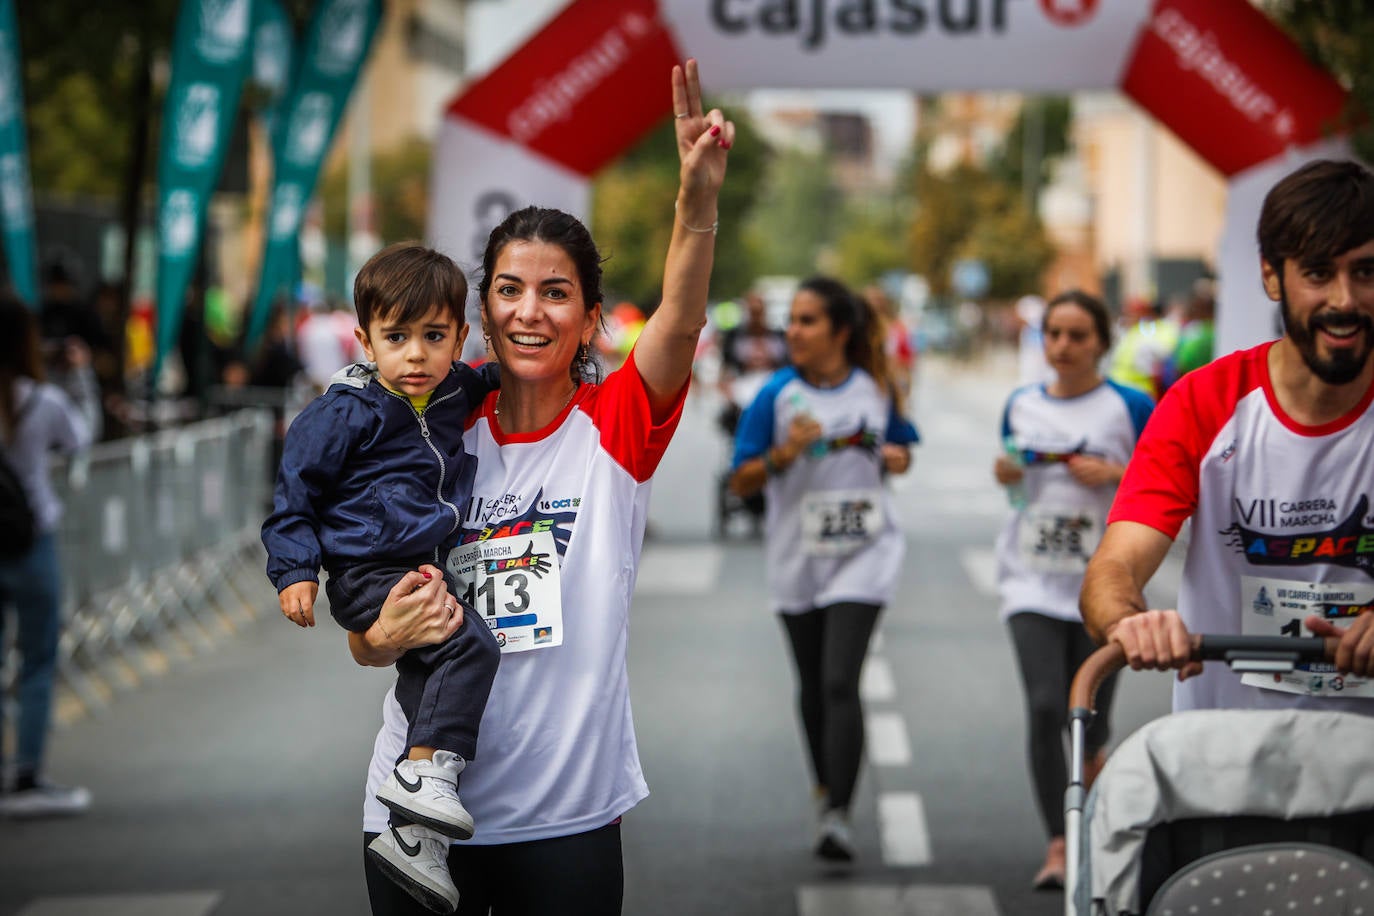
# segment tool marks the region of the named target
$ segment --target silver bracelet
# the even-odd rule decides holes
[[[686,229],[693,232],[704,233],[709,232],[714,235],[718,232],[719,221],[718,215],[709,227],[703,228],[696,227],[686,223],[678,216],[678,222]],[[677,210],[677,202],[675,199],[674,206],[675,214]]]

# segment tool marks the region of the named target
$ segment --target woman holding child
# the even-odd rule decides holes
[[[619,914],[624,893],[619,818],[647,794],[635,742],[627,682],[628,614],[647,511],[650,479],[679,421],[698,335],[704,324],[719,192],[735,130],[719,111],[703,112],[696,63],[673,70],[673,96],[681,170],[673,235],[666,261],[662,300],[623,367],[596,384],[590,354],[602,307],[600,256],[584,226],[566,213],[533,207],[515,212],[490,234],[480,280],[482,330],[501,369],[501,390],[487,397],[470,419],[464,445],[477,459],[476,480],[463,514],[464,543],[447,557],[460,594],[497,636],[503,655],[482,723],[478,753],[462,773],[462,796],[477,826],[473,840],[453,845],[416,824],[393,832],[398,847],[417,856],[444,856],[464,914]],[[407,649],[444,641],[463,623],[438,569],[424,566],[398,581],[371,629],[349,635],[354,657],[362,664],[388,666]],[[369,776],[363,823],[368,842],[388,835],[387,810],[373,798],[405,744],[406,722],[392,694],[387,697]],[[420,913],[425,910],[367,861],[367,879],[374,914]]]

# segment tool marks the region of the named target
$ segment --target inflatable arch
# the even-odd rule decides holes
[[[1350,156],[1345,139],[1329,134],[1344,104],[1345,92],[1329,75],[1312,66],[1284,34],[1247,0],[574,0],[514,54],[448,104],[438,138],[431,192],[430,239],[464,263],[479,263],[487,234],[509,211],[532,202],[586,215],[590,177],[670,112],[665,75],[673,63],[696,56],[709,90],[765,88],[903,88],[927,92],[993,90],[1049,92],[1118,88],[1171,130],[1228,178],[1228,203],[1219,251],[1218,353],[1272,338],[1272,310],[1261,307],[1254,231],[1263,196],[1278,178],[1312,158]]]

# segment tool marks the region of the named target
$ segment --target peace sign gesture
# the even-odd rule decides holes
[[[673,107],[678,151],[681,163],[680,180],[682,190],[690,195],[695,191],[705,191],[714,196],[722,184],[726,166],[726,153],[734,142],[735,128],[718,109],[703,113],[697,60],[689,58],[684,66],[674,65],[672,73]]]

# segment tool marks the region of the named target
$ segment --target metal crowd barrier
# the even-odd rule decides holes
[[[132,438],[105,442],[55,469],[54,483],[66,507],[58,537],[64,589],[64,627],[60,643],[59,678],[88,711],[106,704],[115,690],[156,675],[170,663],[213,649],[221,638],[277,604],[263,571],[265,556],[259,540],[259,527],[270,506],[274,455],[274,417],[268,409],[244,409],[216,418]]]

